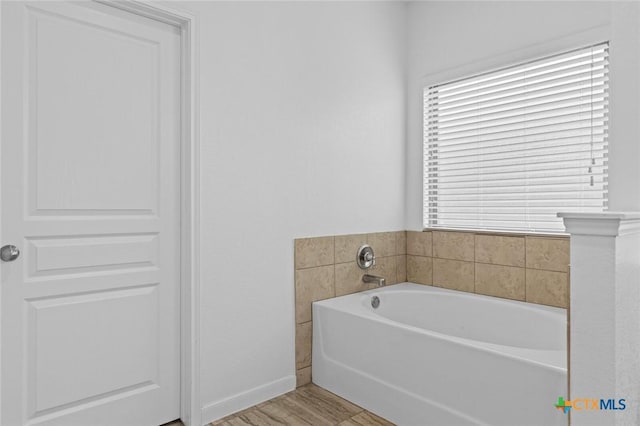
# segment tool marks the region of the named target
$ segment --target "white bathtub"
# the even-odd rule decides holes
[[[396,285],[313,303],[313,382],[401,426],[488,425],[533,425],[538,426],[567,425],[567,416],[553,406],[559,396],[567,397],[566,358],[566,310],[408,283]],[[381,301],[378,309],[372,309],[371,300],[374,295]]]

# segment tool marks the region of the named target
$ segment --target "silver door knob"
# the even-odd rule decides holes
[[[20,253],[20,251],[16,246],[12,245],[5,245],[0,248],[0,259],[3,261],[8,262],[13,261],[19,257]]]

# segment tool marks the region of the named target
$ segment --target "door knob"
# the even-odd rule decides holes
[[[20,251],[16,246],[12,245],[5,245],[0,248],[0,259],[3,261],[8,262],[13,261],[19,257],[20,253]]]

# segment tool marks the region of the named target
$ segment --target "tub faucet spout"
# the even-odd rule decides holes
[[[376,283],[379,287],[384,286],[386,281],[385,278],[377,276],[366,274],[362,277],[363,282],[368,283]]]

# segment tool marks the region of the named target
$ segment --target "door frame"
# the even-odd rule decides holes
[[[181,34],[181,73],[180,77],[181,93],[180,117],[181,123],[180,150],[181,154],[180,167],[180,298],[180,418],[186,426],[202,426],[202,414],[200,400],[200,334],[199,295],[200,291],[199,274],[200,253],[199,248],[200,209],[199,190],[199,155],[198,46],[195,16],[188,12],[171,8],[149,0],[93,0],[99,3],[177,27]]]
[[[183,10],[174,9],[150,0],[94,0],[97,2],[148,18],[178,27],[181,33],[181,141],[180,226],[181,241],[180,260],[180,293],[181,297],[180,310],[180,418],[186,426],[201,426],[200,382],[199,263],[199,144],[198,61],[198,47],[196,35],[196,19],[194,15]]]

